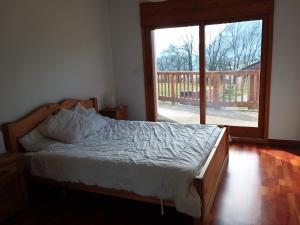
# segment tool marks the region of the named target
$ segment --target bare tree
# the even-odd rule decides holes
[[[224,32],[228,33],[227,42],[229,44],[230,50],[227,54],[227,60],[229,64],[229,69],[233,71],[239,70],[256,62],[260,61],[261,53],[260,51],[261,47],[261,22],[257,21],[253,22],[232,23],[226,26]]]
[[[185,59],[187,66],[188,64],[188,69],[189,71],[193,71],[194,68],[193,63],[194,56],[198,54],[198,53],[195,49],[196,46],[195,41],[194,35],[192,32],[188,32],[183,36],[181,38],[182,45],[180,47],[182,51],[185,55],[184,61]]]
[[[222,68],[226,68],[226,56],[230,49],[229,46],[226,45],[225,41],[227,41],[223,37],[223,32],[221,32],[212,42],[212,36],[213,35],[209,34],[210,43],[206,48],[206,69],[209,71],[214,71],[219,70]]]
[[[184,52],[182,52],[181,48],[178,47],[173,45],[170,45],[167,49],[163,50],[163,51],[158,58],[156,63],[157,65],[157,69],[160,71],[183,71],[187,70],[186,59]]]
[[[161,71],[193,71],[198,68],[198,67],[194,65],[199,63],[195,63],[199,57],[195,40],[194,33],[191,31],[187,30],[186,34],[181,36],[177,44],[176,45],[172,44],[166,49],[162,51],[162,52],[157,59],[156,63],[157,65],[157,69]]]
[[[262,25],[261,21],[248,21],[250,22],[231,23],[227,24],[217,36],[213,35],[209,35],[206,37],[207,41],[205,53],[206,70],[211,71],[224,70],[236,71],[260,61],[261,53],[261,36]],[[198,69],[197,65],[199,65],[199,58],[198,47],[195,40],[194,33],[188,30],[185,35],[181,36],[180,41],[175,45],[171,45],[161,53],[157,60],[157,69],[163,71],[193,71]]]

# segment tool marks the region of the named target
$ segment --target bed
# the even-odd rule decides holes
[[[171,190],[175,190],[179,183],[174,183],[174,179],[168,183],[165,180],[176,172],[171,164],[166,164],[168,168],[163,176],[151,177],[152,183],[149,183],[149,187],[153,186],[153,188],[147,192],[142,188],[147,180],[139,179],[140,174],[135,175],[137,178],[133,187],[130,182],[122,181],[116,188],[112,188],[107,183],[108,181],[104,179],[95,180],[96,175],[89,180],[85,181],[75,179],[81,172],[74,169],[69,169],[73,174],[73,180],[67,168],[66,177],[54,177],[41,172],[43,170],[42,163],[52,157],[52,162],[58,162],[59,157],[63,159],[61,164],[50,163],[49,165],[53,165],[52,172],[56,169],[61,170],[60,166],[64,164],[63,162],[70,162],[65,164],[71,165],[74,160],[80,160],[80,163],[85,164],[83,168],[89,168],[91,173],[93,168],[101,164],[97,163],[89,167],[97,157],[103,162],[103,156],[99,157],[99,153],[94,151],[94,148],[83,151],[78,150],[76,155],[69,145],[59,145],[60,148],[54,152],[41,154],[32,154],[32,161],[35,162],[35,172],[31,173],[31,179],[36,181],[58,186],[120,197],[152,203],[176,207],[179,211],[184,212],[185,207],[181,204],[185,199],[176,198],[174,199],[166,197],[173,196]],[[202,162],[197,174],[190,173],[185,164],[190,165],[190,161],[184,159],[190,155],[182,157],[179,163],[184,165],[181,167],[182,177],[193,176],[191,182],[192,185],[191,190],[195,190],[196,194],[192,199],[202,203],[202,206],[196,209],[202,212],[191,212],[186,214],[195,215],[194,224],[209,224],[211,215],[211,211],[215,197],[228,161],[228,132],[225,127],[220,128],[216,136],[215,128],[211,126],[204,127],[203,132],[192,125],[188,126],[171,124],[142,122],[112,121],[110,125],[112,132],[117,126],[119,130],[125,130],[131,127],[136,131],[140,126],[143,132],[149,129],[145,134],[171,129],[170,133],[182,133],[188,136],[189,132],[193,132],[191,136],[199,136],[200,141],[202,133],[215,134],[214,141],[206,141],[204,146],[210,150],[202,157],[198,159]],[[75,106],[78,102],[86,108],[93,108],[98,111],[97,98],[86,100],[77,100],[71,99],[56,103],[46,105],[34,111],[24,118],[12,123],[8,123],[3,126],[3,130],[5,142],[7,149],[12,152],[24,152],[23,147],[19,143],[19,139],[31,131],[36,127],[50,115],[61,109],[70,109]],[[132,171],[127,174],[134,174],[134,171],[143,171],[144,174],[151,173],[159,166],[165,165],[165,162],[161,162],[151,155],[147,163],[134,162],[136,168],[132,169],[123,158],[129,157],[127,155],[123,155],[118,151],[113,152],[118,156],[116,161],[121,160],[118,166],[123,165],[119,171],[125,170]],[[161,198],[152,190],[165,189],[165,194]],[[196,145],[188,139],[182,143],[192,148],[201,144]],[[115,143],[119,141],[116,137],[120,132],[119,131],[108,137]],[[167,161],[172,158],[173,150],[169,157],[167,152],[161,152],[158,154],[166,156]],[[158,184],[161,181],[166,183],[158,188],[152,185]],[[128,161],[139,161],[140,158],[130,157]],[[178,143],[173,149],[178,149],[183,139],[181,138]],[[127,145],[121,141],[119,144],[120,149]],[[150,149],[139,145],[136,149]],[[190,152],[181,150],[180,155]],[[156,144],[157,139],[148,143]],[[115,163],[111,162],[105,166],[110,166]],[[172,145],[173,139],[167,145]],[[114,172],[117,167],[111,167]],[[168,146],[159,150],[170,148]],[[101,172],[101,167],[96,169]],[[162,135],[156,135],[158,139]],[[146,150],[145,155],[150,154]],[[86,157],[87,151],[90,157]],[[134,138],[140,135],[133,135]],[[149,146],[153,149],[156,146]],[[56,171],[51,174],[58,174]],[[150,131],[153,127],[154,131]],[[105,140],[109,139],[105,136]]]

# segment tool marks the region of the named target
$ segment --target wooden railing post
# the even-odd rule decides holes
[[[220,77],[218,73],[214,73],[212,77],[213,81],[213,100],[215,107],[218,107],[219,103],[218,105],[219,101],[219,79]]]
[[[208,96],[207,94],[208,98],[208,101],[211,102],[212,100],[212,95],[211,91],[212,87],[212,73],[211,73],[207,76],[207,80],[208,92]]]
[[[172,100],[172,104],[176,103],[175,102],[175,98],[174,85],[174,78],[173,74],[170,75],[171,81],[171,95],[170,96]]]
[[[245,77],[243,76],[241,76],[241,102],[244,102],[244,89]]]
[[[160,90],[160,82],[161,84],[160,79],[160,74],[161,73],[157,72],[157,84],[158,92],[158,96],[160,96],[161,95]]]
[[[249,77],[250,77],[249,82],[249,100],[250,102],[254,102],[255,100],[254,92],[255,84],[254,77],[255,79],[254,75],[250,74]]]

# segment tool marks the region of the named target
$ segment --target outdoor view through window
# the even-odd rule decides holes
[[[206,91],[206,124],[213,124],[252,127],[258,127],[259,89],[261,58],[262,20],[210,25],[205,26],[205,51]],[[200,90],[199,57],[204,57],[199,54],[199,26],[193,26],[191,27],[185,27],[161,29],[155,30],[155,54],[156,70],[157,104],[157,117],[158,121],[167,121],[185,123],[200,123]]]

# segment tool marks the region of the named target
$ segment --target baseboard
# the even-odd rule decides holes
[[[274,146],[285,146],[296,147],[300,147],[300,141],[295,140],[291,140],[273,139],[269,139],[266,141],[265,139],[247,138],[237,137],[233,137],[231,138],[233,143],[247,143],[260,144]]]
[[[268,143],[269,145],[278,146],[285,146],[296,147],[300,147],[300,141],[294,140],[289,140],[273,139],[269,139]]]
[[[256,144],[267,144],[266,140],[265,139],[253,138],[237,137],[231,137],[231,141],[234,143],[249,143],[253,144],[251,143]]]

